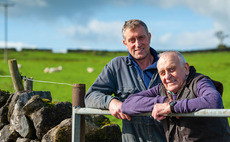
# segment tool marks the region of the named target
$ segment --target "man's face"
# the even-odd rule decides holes
[[[124,44],[127,48],[129,52],[132,56],[133,57],[137,60],[145,59],[145,58],[148,54],[150,50],[150,48],[149,43],[150,45],[151,34],[146,32],[145,28],[143,26],[139,26],[134,29],[126,29],[124,33],[125,40],[124,38],[123,42]]]
[[[169,54],[169,55],[161,57],[160,58],[157,64],[158,72],[162,81],[162,82],[166,89],[171,91],[175,93],[177,93],[183,84],[186,79],[186,77],[189,73],[189,65],[190,64],[186,63],[182,66],[180,63],[178,56],[174,54]]]

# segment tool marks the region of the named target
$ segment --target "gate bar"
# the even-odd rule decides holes
[[[203,109],[198,111],[190,113],[174,113],[166,115],[164,116],[172,116],[189,117],[230,117],[230,109]],[[90,108],[76,108],[75,111],[76,114],[83,115],[97,114],[102,115],[111,115],[109,111],[107,110],[98,109]],[[151,112],[147,112],[147,113],[138,114],[137,116],[151,116]]]

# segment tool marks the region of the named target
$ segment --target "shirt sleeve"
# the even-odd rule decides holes
[[[123,103],[121,107],[121,111],[126,114],[131,115],[139,114],[140,113],[149,112],[153,110],[153,108],[154,104],[159,103],[163,103],[166,97],[163,97],[159,95],[159,85],[156,86],[150,89],[134,94],[130,95]]]
[[[177,104],[174,107],[175,112],[178,113],[185,113],[197,111],[201,109],[214,109],[223,108],[223,102],[220,94],[216,89],[213,83],[210,79],[206,78],[202,78],[197,84],[196,88],[196,92],[198,96],[197,98],[191,99],[186,99],[178,101],[177,100]]]

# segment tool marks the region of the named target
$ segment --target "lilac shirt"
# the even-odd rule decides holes
[[[223,108],[223,104],[221,96],[210,79],[204,78],[197,83],[196,90],[198,97],[193,99],[188,99],[178,100],[176,105],[174,107],[175,112],[178,113],[185,113],[190,112],[197,111],[201,109],[210,109]],[[123,103],[121,109],[122,112],[129,115],[133,115],[135,114],[147,112],[151,112],[153,109],[154,104],[159,103],[163,103],[166,97],[167,96],[160,96],[159,93],[159,88],[160,84],[158,84],[158,85],[150,89],[134,94],[130,95]]]

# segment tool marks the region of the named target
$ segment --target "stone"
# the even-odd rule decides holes
[[[31,120],[33,120],[33,123],[36,130],[36,135],[39,140],[42,139],[43,135],[44,135],[51,129],[57,125],[62,121],[65,119],[70,118],[71,118],[72,112],[72,104],[69,102],[60,102],[52,105],[51,103],[49,106],[47,106],[42,108],[35,112],[30,115]]]
[[[108,118],[103,115],[86,115],[85,118],[85,134],[87,135],[89,133],[93,131],[95,131],[99,130],[102,126],[106,124],[110,124],[111,123]]]
[[[2,129],[5,125],[9,124],[7,117],[8,109],[7,107],[1,107],[0,110],[0,129]]]
[[[63,120],[60,124],[48,131],[43,137],[41,142],[69,142],[71,141],[71,137],[72,123],[72,119],[70,118],[68,119]]]
[[[27,138],[19,138],[15,141],[18,142],[30,142],[31,140]]]
[[[33,140],[26,138],[19,138],[15,141],[18,142],[41,142],[38,140]]]
[[[8,112],[9,108],[8,110],[9,106],[9,105],[14,94],[11,94],[8,99],[4,106],[3,105],[0,109],[0,128],[1,130],[4,126],[5,125],[9,124],[8,117],[7,118],[8,114],[7,116]]]
[[[121,142],[121,131],[119,125],[115,124],[109,124],[111,125],[106,125],[104,126],[100,129],[96,131],[90,131],[90,133],[86,134],[85,138],[85,142],[93,142],[91,141],[96,142]]]
[[[10,123],[12,126],[22,137],[27,138],[34,138],[35,136],[35,129],[31,120],[29,120],[29,118],[25,115],[24,115],[20,109],[18,103],[17,105],[16,103],[15,108],[11,117],[11,119]]]
[[[9,105],[8,120],[9,118],[8,122],[9,120],[10,122],[10,118],[12,114],[13,113],[15,104],[17,104],[18,102],[19,108],[19,109],[23,109],[21,108],[30,100],[32,96],[39,95],[40,97],[41,98],[50,100],[52,103],[52,98],[50,92],[48,91],[35,91],[29,92],[23,91],[19,91],[17,92],[13,95],[13,96],[11,101]],[[18,100],[19,98],[19,102]]]
[[[4,106],[6,103],[11,94],[5,91],[0,90],[0,108]]]
[[[121,131],[119,125],[115,124],[111,124],[111,123],[108,118],[103,115],[86,115],[85,118],[85,141],[88,142],[92,142],[90,141],[97,142],[121,142]]]
[[[19,136],[19,134],[13,129],[11,125],[7,124],[9,125],[5,125],[3,128],[2,130],[1,128],[0,135],[0,142],[7,142],[16,141]]]
[[[52,100],[50,92],[47,92],[36,91],[32,92],[16,92],[11,101],[9,108],[8,116],[10,116],[10,123],[12,126],[22,137],[27,138],[33,138],[36,136],[35,133],[35,129],[33,125],[33,122],[24,114],[23,113],[22,109],[27,102],[34,96],[38,95],[39,97]],[[14,103],[16,104],[12,104],[12,102]]]
[[[34,112],[40,109],[41,108],[46,106],[46,104],[39,95],[37,95],[33,96],[23,107],[22,110],[25,115],[29,115]]]

